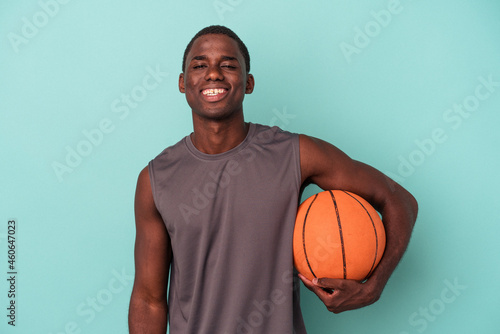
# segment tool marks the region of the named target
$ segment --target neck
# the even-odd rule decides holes
[[[244,122],[243,114],[241,112],[241,116],[225,120],[209,120],[193,116],[194,133],[190,136],[195,147],[200,151],[207,154],[217,154],[225,152],[239,145],[246,137],[249,128],[248,124]]]

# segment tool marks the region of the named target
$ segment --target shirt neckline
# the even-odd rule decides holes
[[[191,136],[189,135],[184,138],[184,142],[189,152],[196,157],[205,160],[218,160],[230,157],[238,153],[245,148],[253,137],[255,132],[255,128],[256,128],[254,123],[248,122],[249,127],[248,132],[244,140],[239,144],[233,148],[227,151],[221,153],[215,154],[210,154],[204,153],[198,150],[194,145],[191,139]]]

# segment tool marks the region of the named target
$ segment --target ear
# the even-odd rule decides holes
[[[254,78],[252,74],[247,74],[246,87],[245,92],[246,94],[250,94],[252,93],[254,88],[255,82]]]
[[[179,90],[181,93],[185,93],[184,75],[184,74],[185,73],[181,73],[179,76]]]

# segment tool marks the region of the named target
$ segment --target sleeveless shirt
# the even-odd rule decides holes
[[[205,154],[195,148],[189,135],[154,158],[148,165],[155,204],[166,226],[171,241],[172,253],[168,302],[169,316],[169,329],[171,334],[268,334],[306,333],[300,309],[299,296],[299,280],[293,266],[292,237],[301,184],[299,148],[299,136],[274,127],[250,123],[246,139],[234,148],[221,154]]]

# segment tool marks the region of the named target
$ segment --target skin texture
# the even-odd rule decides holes
[[[394,181],[375,169],[358,161],[353,160],[333,145],[318,139],[301,135],[300,140],[301,170],[303,183],[315,183],[323,189],[340,189],[356,193],[372,204],[382,215],[384,225],[386,232],[386,249],[380,263],[367,281],[362,283],[352,280],[321,278],[312,282],[303,276],[299,275],[306,287],[312,291],[322,300],[329,311],[337,313],[358,308],[369,305],[378,300],[390,276],[396,267],[407,247],[416,218],[418,209],[417,203],[413,196]]]
[[[253,75],[246,73],[245,62],[236,42],[227,36],[210,34],[199,37],[193,44],[192,48],[187,57],[185,71],[179,75],[179,89],[181,93],[185,93],[187,101],[192,110],[194,132],[192,138],[194,145],[202,152],[212,154],[224,152],[236,146],[245,138],[248,128],[244,121],[242,104],[245,94],[253,93],[254,81]],[[215,101],[207,101],[202,94],[202,90],[211,88],[222,88],[228,91],[219,100]]]
[[[386,249],[380,263],[369,279],[363,283],[348,280],[321,278],[314,282],[300,277],[307,288],[314,292],[331,312],[337,313],[370,305],[379,299],[383,289],[407,247],[418,210],[417,203],[411,194],[376,169],[352,159],[331,144],[305,135],[300,135],[300,160],[303,185],[314,183],[324,189],[342,189],[358,194],[367,200],[382,214],[386,232]],[[186,95],[186,99],[192,110],[193,125],[194,131],[191,138],[196,148],[207,154],[217,154],[232,149],[244,140],[249,127],[244,121],[242,104],[245,94],[251,94],[255,85],[253,75],[246,73],[244,60],[235,41],[224,35],[210,34],[198,37],[187,57],[186,67],[179,77],[179,90]],[[165,333],[167,328],[167,290],[168,274],[172,253],[169,237],[161,217],[154,204],[147,166],[141,172],[138,179],[135,201],[136,232],[135,254],[136,274],[130,303],[129,318],[130,333]],[[224,89],[224,94],[211,98],[201,93],[208,88]]]
[[[167,325],[167,293],[168,271],[172,255],[169,237],[162,219],[154,204],[151,188],[148,169],[144,168],[141,172],[138,179],[134,205],[136,225],[135,260],[135,277],[129,309],[129,333],[166,333]]]

